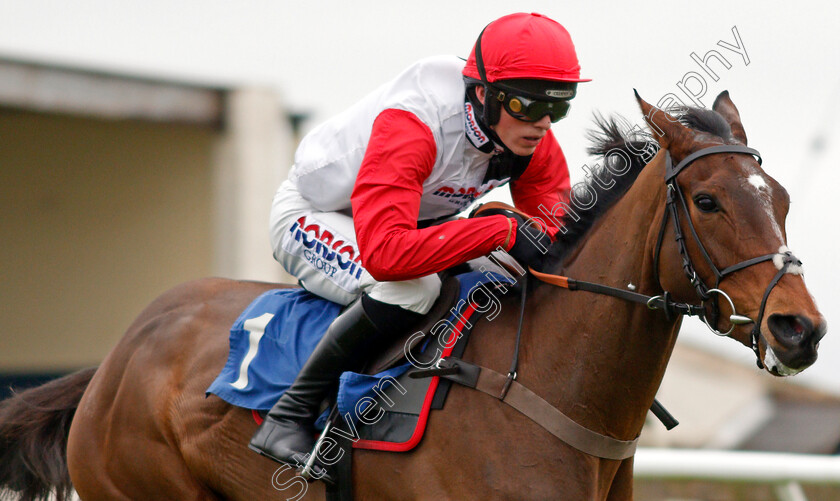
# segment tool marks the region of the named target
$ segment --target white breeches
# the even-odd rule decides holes
[[[441,282],[437,274],[400,282],[378,282],[362,267],[352,218],[342,212],[322,212],[312,207],[310,203],[302,197],[293,184],[287,180],[280,186],[273,200],[270,218],[270,236],[275,259],[310,292],[335,302],[346,305],[364,292],[376,300],[422,314],[428,313],[439,294]]]

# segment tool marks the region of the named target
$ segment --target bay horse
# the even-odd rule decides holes
[[[291,470],[249,451],[247,445],[256,425],[250,413],[204,393],[225,364],[228,351],[228,330],[238,315],[257,295],[279,285],[206,278],[173,288],[145,309],[100,366],[18,394],[0,406],[0,485],[20,492],[24,500],[41,498],[54,489],[65,495],[73,485],[82,500],[185,500],[324,499],[321,482],[306,483]],[[793,374],[814,363],[826,325],[785,247],[784,223],[789,206],[788,194],[747,151],[731,150],[700,156],[673,178],[676,184],[666,189],[666,170],[705,148],[720,146],[745,148],[747,140],[738,111],[725,91],[716,100],[712,110],[693,109],[678,118],[637,98],[655,140],[644,144],[620,133],[615,122],[604,122],[595,152],[622,151],[633,165],[622,175],[601,170],[605,178],[588,186],[600,199],[588,210],[562,220],[569,224],[549,251],[544,270],[658,298],[659,303],[706,304],[710,326],[756,351],[760,366],[776,376]],[[409,453],[355,452],[353,478],[356,499],[524,499],[632,500],[633,459],[603,459],[579,452],[497,399],[455,384],[444,409],[431,413],[423,443]],[[682,317],[614,297],[539,284],[528,293],[517,381],[590,430],[621,440],[634,440],[640,433],[673,349]],[[519,317],[518,297],[505,297],[498,317],[477,323],[463,359],[504,372],[510,363]],[[698,299],[700,283],[715,284],[733,304],[711,294]],[[676,222],[668,209],[677,189],[683,198]],[[720,278],[716,272],[743,262],[750,263]],[[729,325],[733,307],[743,321]],[[650,157],[640,153],[641,146],[650,147]]]

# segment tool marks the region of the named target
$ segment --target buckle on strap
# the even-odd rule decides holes
[[[516,380],[517,376],[517,371],[507,373],[507,379],[498,397],[498,399],[503,401],[507,395],[511,387],[512,383]]]
[[[432,367],[428,368],[418,368],[407,373],[407,377],[414,379],[422,379],[431,377],[448,376],[458,374],[459,370],[458,366],[452,363],[450,359],[440,357]]]
[[[695,305],[684,303],[673,302],[669,297],[667,292],[662,295],[651,296],[646,303],[647,307],[651,310],[666,310],[666,316],[668,311],[675,312],[681,315],[694,316],[704,316],[704,308],[700,305]]]
[[[419,369],[413,370],[407,373],[408,377],[415,379],[419,379],[438,376],[470,388],[475,388],[481,371],[481,367],[464,361],[454,357],[441,358],[433,367],[426,369]]]

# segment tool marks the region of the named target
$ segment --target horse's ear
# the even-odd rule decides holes
[[[744,145],[747,145],[747,138],[742,124],[740,118],[739,112],[730,98],[728,91],[725,90],[719,94],[714,102],[712,109],[723,117],[729,123],[733,137]]]
[[[691,130],[680,123],[678,119],[643,100],[634,88],[636,98],[644,115],[644,118],[661,147],[666,149],[678,139],[692,135]]]

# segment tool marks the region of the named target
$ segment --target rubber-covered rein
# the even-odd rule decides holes
[[[801,261],[790,252],[768,254],[748,259],[719,271],[699,238],[689,214],[687,204],[675,180],[678,174],[696,160],[707,155],[726,153],[748,154],[755,157],[760,166],[763,160],[757,150],[741,145],[718,145],[701,149],[689,155],[674,167],[669,151],[665,150],[665,174],[664,179],[667,189],[666,208],[659,233],[654,259],[654,272],[656,281],[659,285],[659,256],[668,219],[673,219],[673,226],[683,263],[684,272],[703,302],[709,300],[714,292],[726,297],[733,309],[730,320],[736,318],[741,323],[755,323],[751,333],[751,347],[755,355],[758,367],[763,368],[760,355],[758,339],[767,299],[770,293],[791,265],[801,265]],[[735,325],[725,334],[711,326],[717,323],[719,312],[717,302],[713,302],[712,323],[707,320],[704,305],[693,305],[671,301],[667,291],[657,296],[650,296],[612,287],[539,272],[531,269],[531,273],[542,281],[571,290],[583,290],[645,304],[652,309],[662,309],[669,320],[673,313],[701,316],[711,330],[720,335],[730,334]],[[753,320],[736,314],[734,305],[728,295],[718,287],[725,276],[759,263],[772,260],[777,255],[782,255],[782,266],[766,288],[757,318]],[[678,199],[683,209],[693,238],[705,260],[715,275],[716,283],[714,288],[708,288],[696,272],[686,247],[685,240],[679,221]]]
[[[694,305],[672,301],[664,295],[651,296],[609,286],[578,280],[563,276],[539,272],[529,267],[529,272],[541,281],[574,291],[581,290],[615,297],[640,304],[645,304],[651,309],[660,309],[684,315],[695,316],[701,316],[705,313],[702,305]]]

